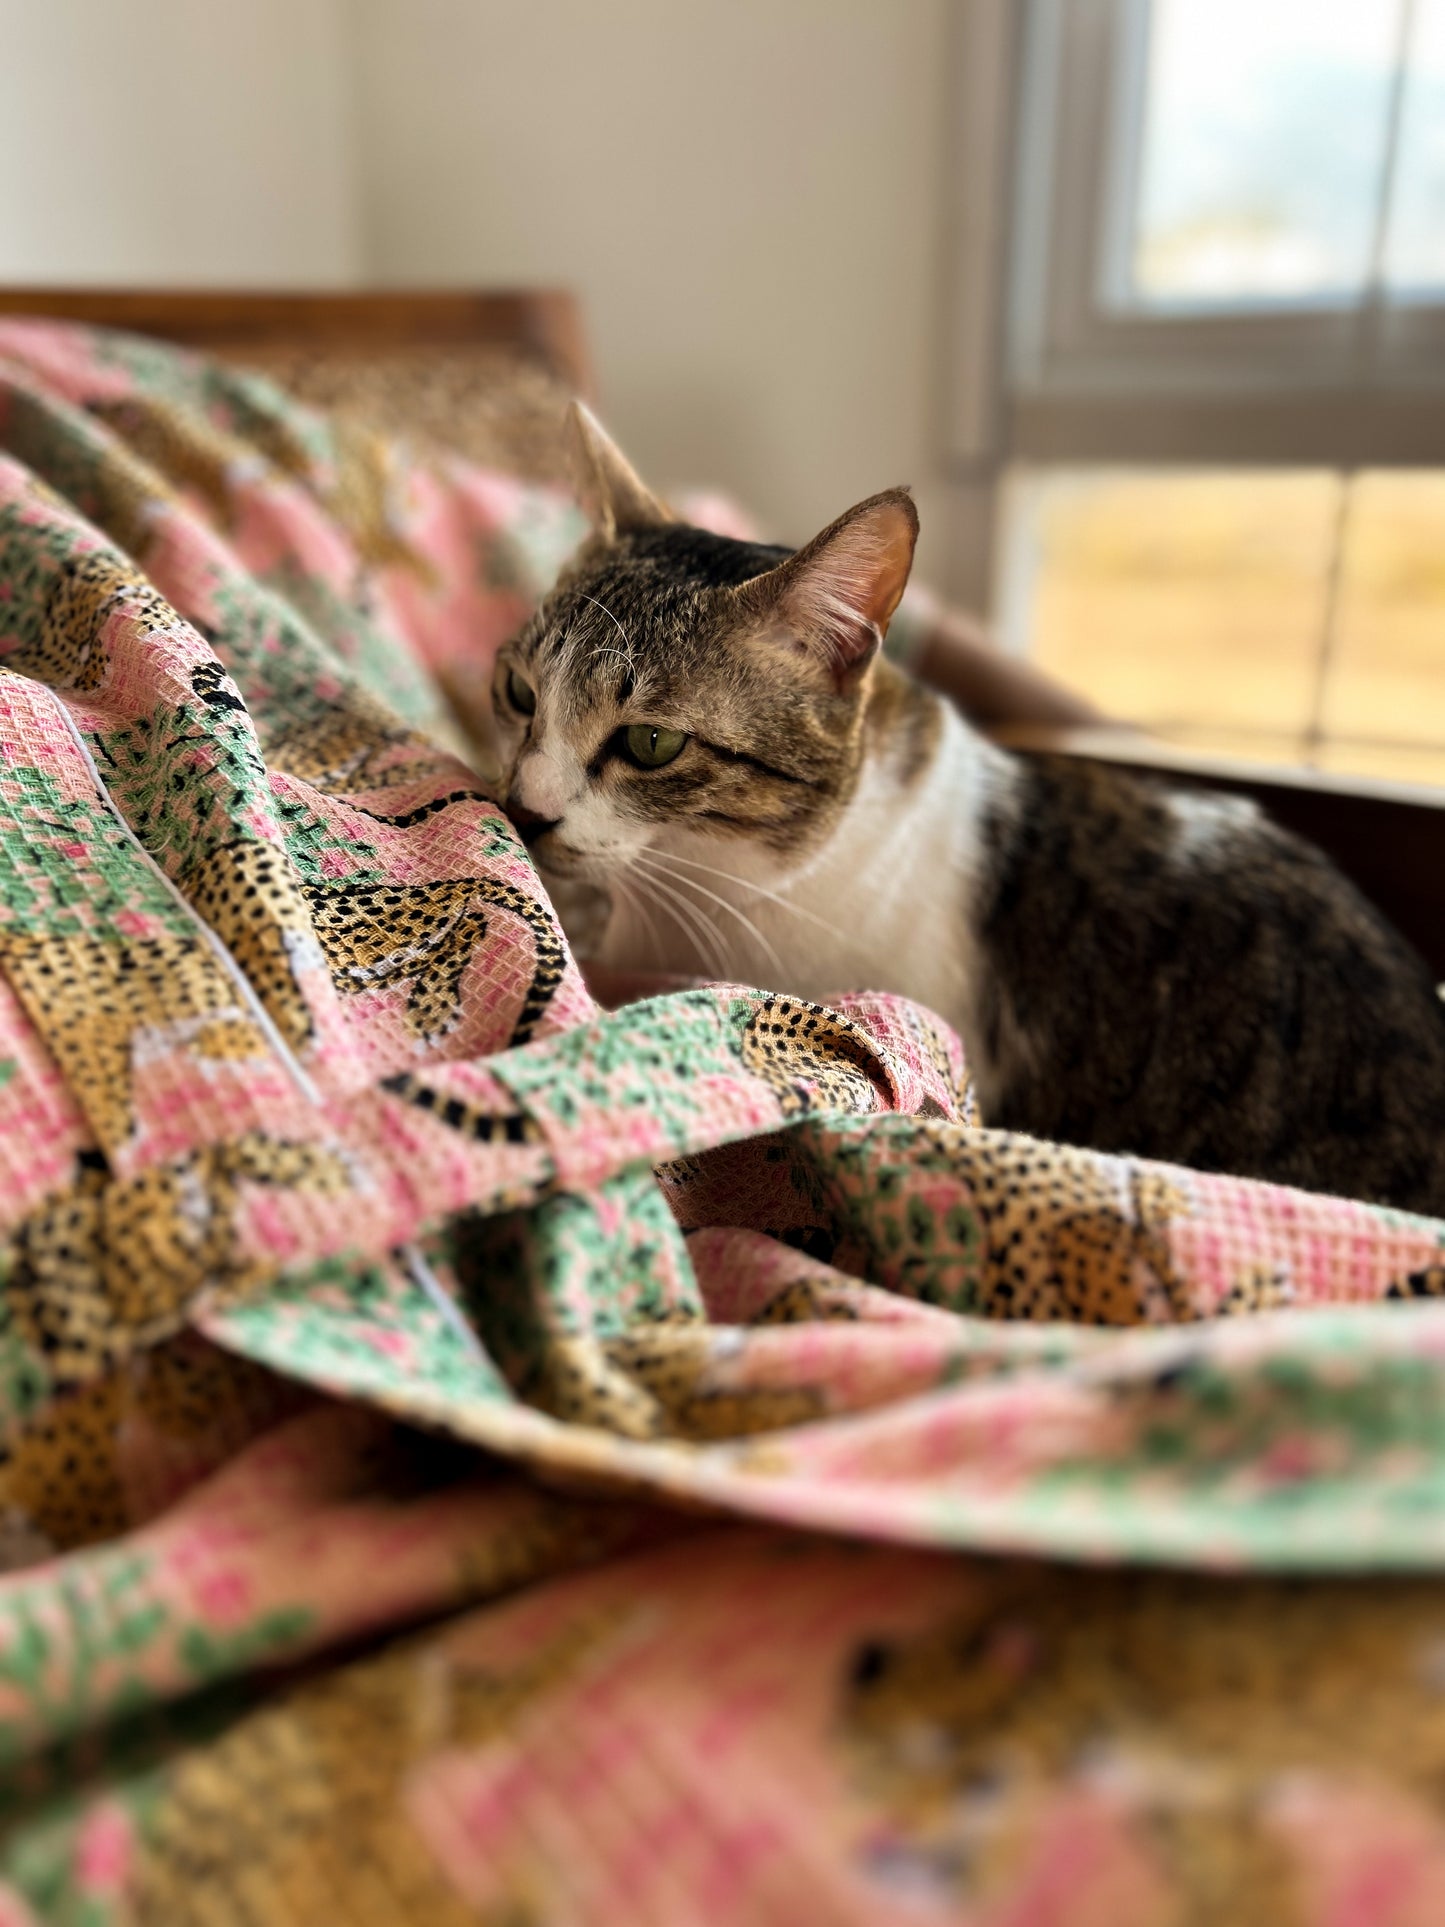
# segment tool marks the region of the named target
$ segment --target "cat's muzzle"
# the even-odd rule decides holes
[[[555,828],[561,819],[549,819],[515,802],[508,802],[507,814],[519,833],[524,844],[529,848],[549,831]]]

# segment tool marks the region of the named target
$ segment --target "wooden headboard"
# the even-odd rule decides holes
[[[566,290],[322,292],[18,288],[0,288],[0,314],[56,318],[130,330],[223,354],[265,349],[306,349],[321,353],[372,353],[401,349],[489,346],[515,349],[533,357],[576,393],[590,394],[592,386],[579,305]]]

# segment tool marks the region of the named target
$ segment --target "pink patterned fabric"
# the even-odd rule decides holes
[[[149,343],[48,324],[0,322],[0,1541],[0,1921],[611,1921],[1066,1922],[1434,1920],[1442,1891],[1439,1573],[1445,1548],[1445,1227],[1396,1212],[992,1133],[976,1115],[957,1040],[926,1012],[879,994],[814,1006],[743,985],[675,985],[604,1010],[571,956],[539,879],[476,771],[443,690],[476,721],[496,647],[522,620],[581,531],[570,503],[439,454],[411,454],[298,407],[264,382]],[[357,1642],[428,1627],[358,1658]]]

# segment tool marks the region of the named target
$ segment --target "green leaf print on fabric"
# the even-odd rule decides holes
[[[446,728],[447,712],[436,686],[393,630],[384,623],[364,575],[358,579],[345,597],[319,575],[307,572],[290,558],[256,578],[295,611],[313,634],[322,640],[341,664],[373,694],[387,703],[401,720],[414,729],[437,732]]]
[[[229,1633],[221,1633],[197,1623],[189,1626],[180,1634],[176,1649],[189,1675],[202,1684],[242,1671],[273,1652],[297,1645],[314,1617],[304,1606],[277,1608],[261,1616],[253,1624]]]
[[[979,1311],[985,1247],[977,1212],[955,1187],[930,1185],[929,1178],[954,1178],[956,1160],[909,1117],[806,1119],[778,1141],[791,1186],[829,1230],[835,1264],[859,1277],[887,1280],[890,1288],[912,1298],[964,1314]]]
[[[319,889],[343,879],[349,886],[382,881],[384,875],[374,843],[363,835],[347,834],[359,819],[335,813],[324,815],[303,796],[281,794],[274,797],[273,812],[280,828],[287,856],[301,885]]]
[[[156,708],[126,727],[92,735],[90,741],[101,778],[141,841],[168,874],[177,875],[233,840],[270,841],[258,833],[258,826],[270,827],[271,795],[266,768],[245,711],[200,704]]]
[[[527,1211],[489,1217],[473,1214],[454,1223],[450,1235],[463,1303],[487,1350],[519,1396],[562,1418],[644,1438],[663,1425],[653,1397],[602,1353],[601,1342],[646,1325],[701,1320],[704,1312],[683,1236],[650,1172],[620,1174],[593,1192],[562,1192]]]
[[[703,1313],[683,1235],[650,1173],[615,1176],[595,1192],[562,1192],[523,1212],[487,1217],[473,1214],[456,1221],[449,1232],[464,1303],[489,1352],[506,1368],[533,1363],[549,1332],[614,1337],[647,1322],[701,1319]]]
[[[742,999],[725,1011],[713,991],[687,991],[648,1000],[492,1060],[490,1068],[524,1105],[531,1098],[564,1128],[575,1129],[590,1109],[645,1111],[662,1126],[665,1140],[653,1155],[658,1158],[681,1152],[689,1142],[689,1127],[707,1108],[706,1095],[696,1087],[709,1076],[736,1076],[739,1070],[741,1029],[755,1005]]]
[[[167,933],[180,936],[194,932],[193,920],[145,860],[115,814],[98,800],[68,798],[48,771],[22,764],[6,764],[0,743],[0,907],[11,926],[28,935],[54,937],[114,931],[116,916],[126,911],[158,919]]]
[[[213,615],[204,633],[236,683],[249,712],[254,716],[262,745],[295,732],[298,726],[331,711],[359,681],[339,652],[280,594],[265,586],[260,578],[233,572],[218,580],[212,591]],[[402,720],[386,711],[398,729]]]
[[[380,1265],[332,1259],[284,1275],[255,1301],[225,1307],[208,1318],[208,1327],[221,1342],[277,1369],[342,1393],[377,1397],[422,1384],[447,1401],[512,1399],[509,1387],[447,1293],[443,1280],[420,1282],[400,1256]]]
[[[174,1697],[176,1679],[206,1685],[229,1667],[241,1668],[294,1648],[315,1617],[305,1605],[276,1610],[221,1636],[178,1610],[172,1575],[163,1574],[153,1559],[117,1546],[62,1567],[55,1581],[43,1587],[17,1586],[0,1604],[0,1771],[37,1751],[37,1745],[63,1740],[88,1728],[124,1721],[158,1697]]]

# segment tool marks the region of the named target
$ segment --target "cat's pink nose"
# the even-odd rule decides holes
[[[514,801],[509,801],[506,806],[508,815],[520,834],[524,844],[529,846],[554,826],[561,819],[545,817]]]

